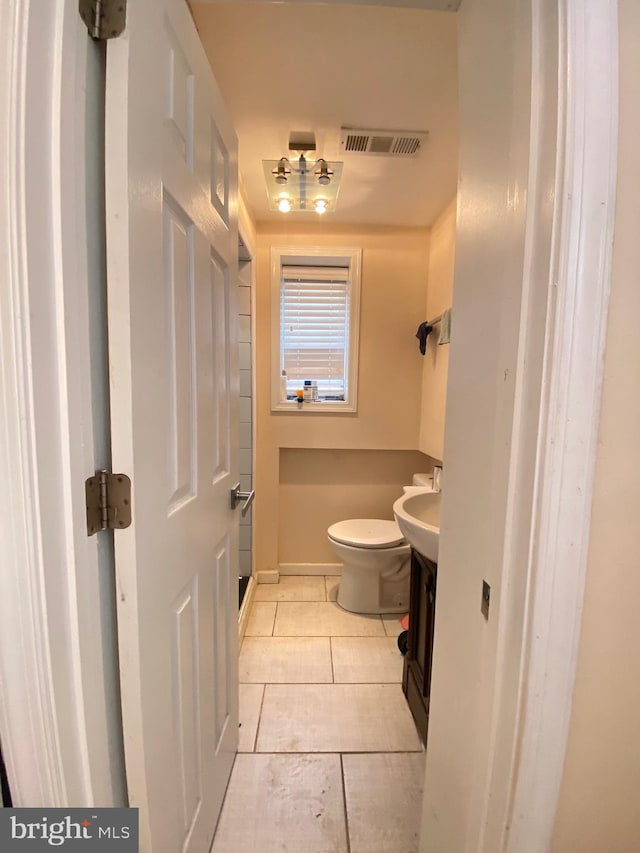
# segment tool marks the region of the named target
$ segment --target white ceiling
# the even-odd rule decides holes
[[[250,208],[257,221],[319,218],[313,213],[281,214],[269,210],[261,160],[287,156],[290,131],[315,131],[318,157],[345,162],[336,213],[329,214],[332,223],[364,225],[423,226],[431,224],[455,193],[457,177],[457,99],[456,14],[374,5],[241,2],[191,3],[200,35],[238,134],[240,170]],[[339,153],[340,125],[383,130],[427,130],[430,134],[419,157],[403,159]]]

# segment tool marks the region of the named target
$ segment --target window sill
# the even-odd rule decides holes
[[[303,402],[300,404],[296,401],[280,401],[270,407],[272,412],[304,413],[310,414],[337,413],[353,413],[357,412],[357,407],[355,403],[351,403],[347,401],[329,401]]]

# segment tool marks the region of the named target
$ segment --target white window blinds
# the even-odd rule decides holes
[[[317,382],[319,399],[332,400],[347,400],[347,378],[349,373],[350,290],[349,269],[344,267],[298,266],[282,266],[280,313],[280,334],[281,369],[287,370],[287,396],[295,396],[296,391],[303,387],[305,379]]]

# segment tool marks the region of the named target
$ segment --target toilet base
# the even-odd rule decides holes
[[[355,566],[345,564],[337,594],[337,603],[346,611],[367,615],[398,614],[407,612],[409,608],[409,596],[410,582],[409,559],[408,555],[403,559],[398,561],[397,566],[391,571],[380,573],[367,568],[361,569]]]

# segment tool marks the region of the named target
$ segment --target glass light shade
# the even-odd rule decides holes
[[[277,182],[281,175],[282,159],[278,160],[263,161],[263,169],[270,210],[295,213],[302,212],[321,212],[317,206],[318,199],[324,203],[322,212],[330,213],[335,210],[343,166],[343,162],[306,161],[301,169],[298,160],[290,160],[290,173],[287,167],[286,197],[291,207],[282,209],[281,205],[283,185]],[[321,184],[320,180],[325,173],[329,183]]]

